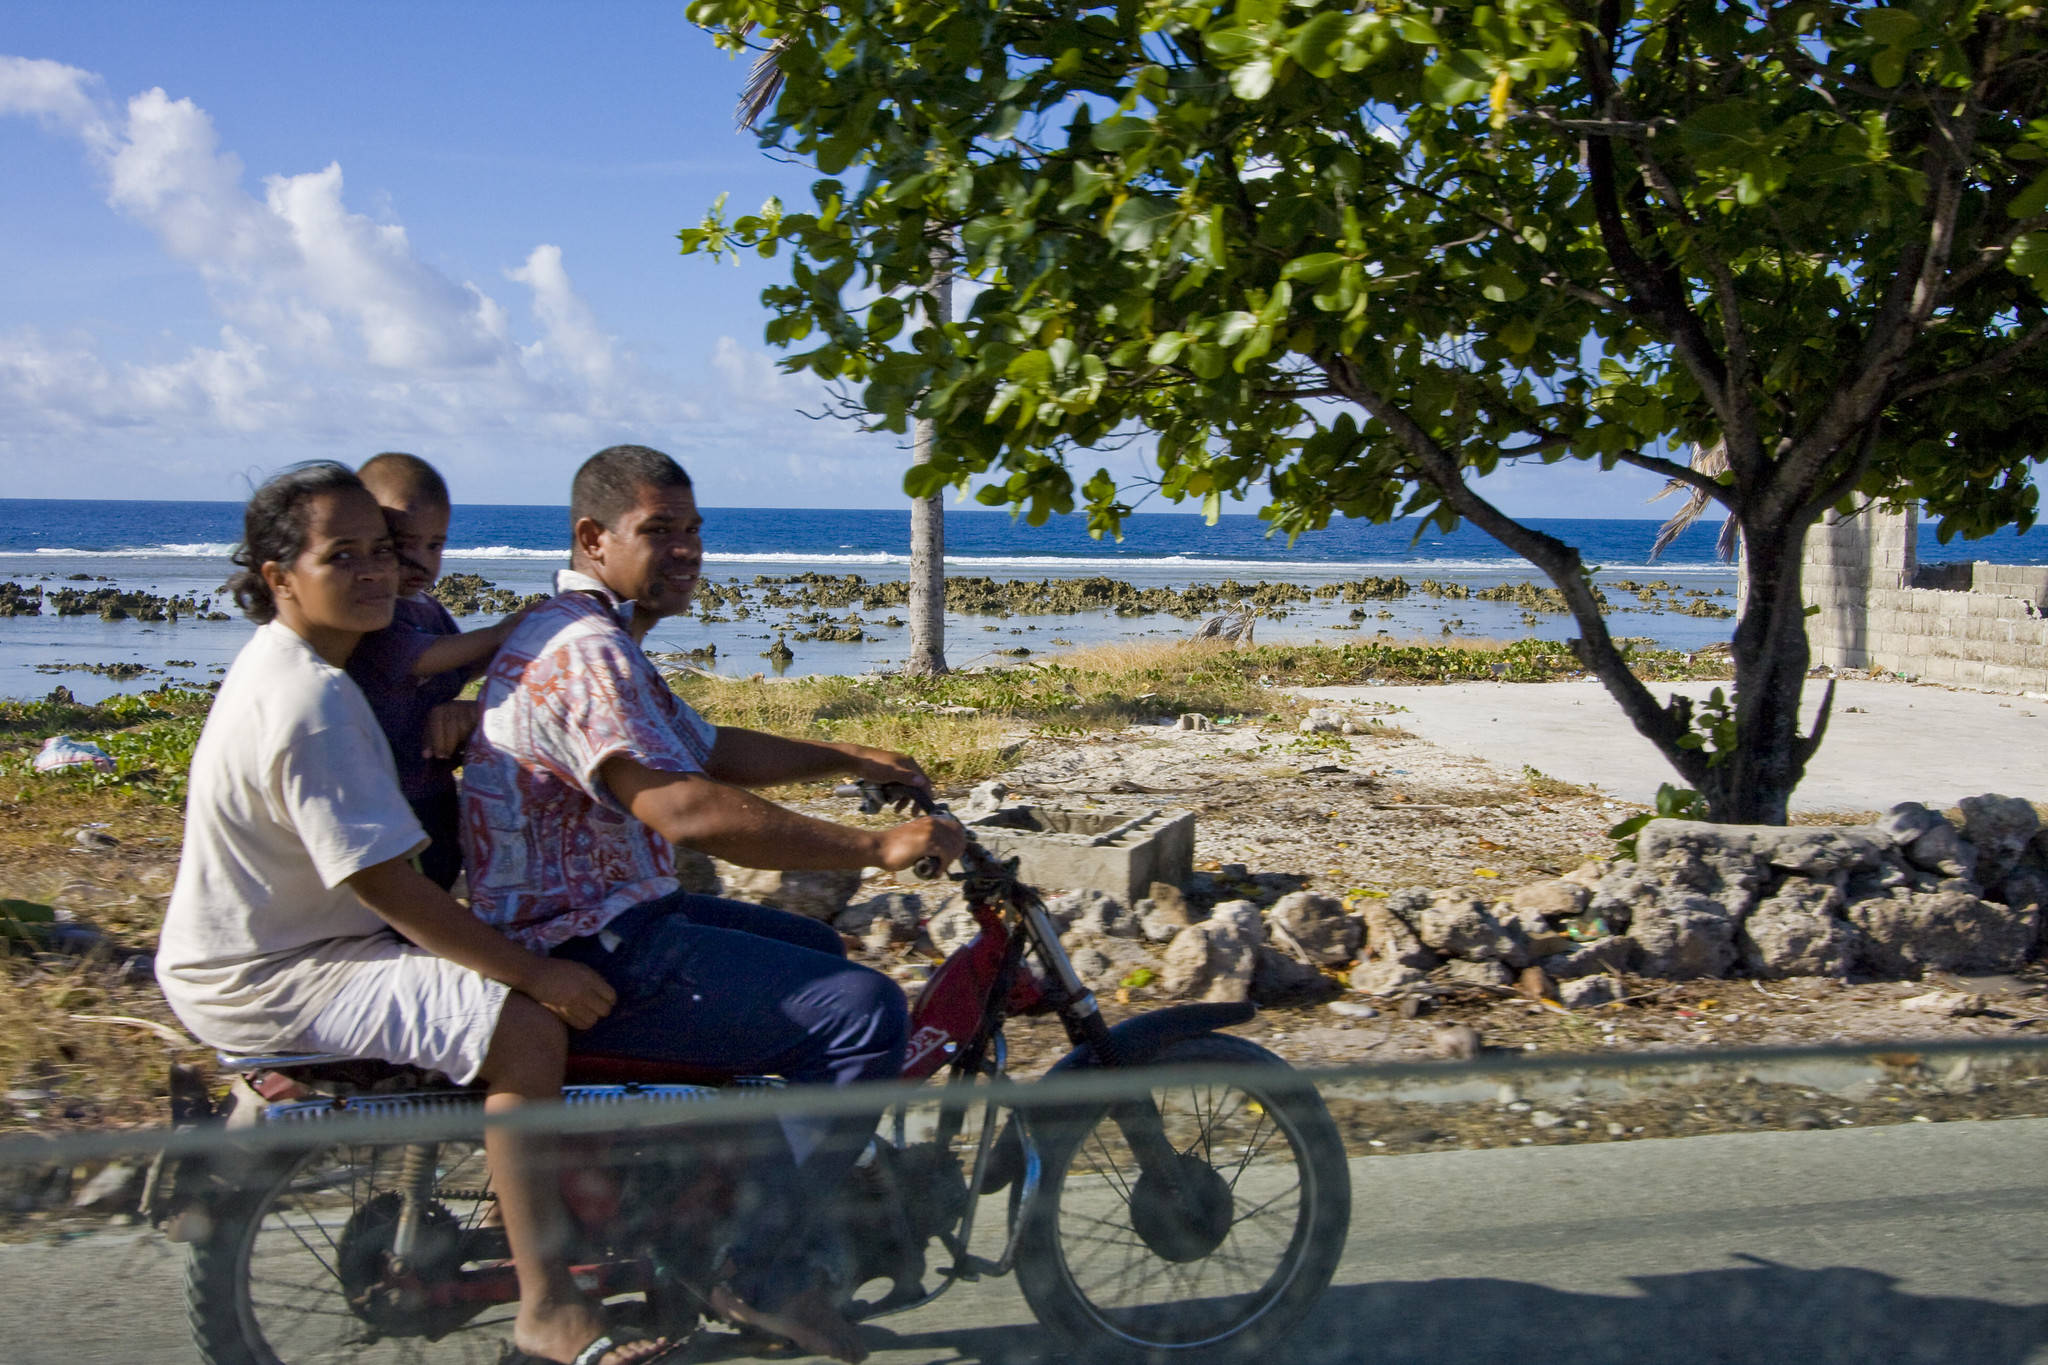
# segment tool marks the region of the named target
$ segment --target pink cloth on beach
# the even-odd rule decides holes
[[[610,602],[583,590],[565,592],[528,613],[497,653],[482,684],[482,719],[469,747],[463,794],[463,837],[473,909],[479,916],[528,948],[544,951],[575,937],[595,934],[625,909],[676,891],[672,849],[666,840],[626,811],[604,785],[599,771],[608,760],[623,755],[660,772],[703,772],[718,731],[680,700],[620,622]],[[564,574],[580,587],[595,581]]]

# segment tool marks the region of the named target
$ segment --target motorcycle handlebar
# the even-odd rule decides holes
[[[862,814],[874,814],[888,808],[902,809],[907,805],[922,816],[940,813],[942,809],[926,791],[904,784],[859,781],[835,787],[834,795],[859,798]],[[934,880],[944,872],[944,866],[937,857],[928,856],[918,859],[911,869],[913,875],[921,880]]]

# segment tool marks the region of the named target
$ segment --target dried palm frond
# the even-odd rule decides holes
[[[1649,555],[1653,561],[1688,527],[1704,513],[1712,500],[1705,491],[1677,479],[1671,479],[1650,501],[1655,501],[1681,490],[1689,492],[1686,504],[1661,526]],[[1718,477],[1728,469],[1725,440],[1718,440],[1711,446],[1695,445],[1690,463],[1692,469],[1709,477]],[[1725,520],[1716,547],[1718,556],[1725,561],[1734,559],[1739,543],[1739,526],[1732,516]]]
[[[784,84],[785,75],[780,65],[781,56],[791,44],[791,36],[783,35],[775,40],[756,57],[735,110],[736,125],[743,129],[754,129],[773,106]]]
[[[1191,638],[1196,640],[1217,639],[1231,642],[1243,647],[1249,647],[1254,643],[1253,636],[1258,612],[1254,609],[1224,613],[1205,622]]]

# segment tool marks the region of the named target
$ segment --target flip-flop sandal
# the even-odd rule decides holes
[[[606,1332],[589,1342],[567,1365],[600,1365],[606,1355],[619,1349],[655,1339],[644,1335]],[[497,1365],[557,1365],[557,1363],[525,1351],[507,1343]],[[672,1340],[654,1352],[633,1358],[629,1365],[654,1365],[673,1356],[684,1348],[684,1341]]]

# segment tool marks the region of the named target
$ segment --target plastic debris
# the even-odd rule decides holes
[[[33,761],[33,769],[39,773],[48,773],[79,766],[90,766],[105,772],[113,772],[116,768],[115,759],[104,750],[91,742],[77,740],[65,735],[57,735],[47,739]]]

